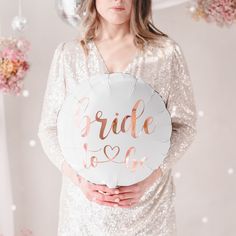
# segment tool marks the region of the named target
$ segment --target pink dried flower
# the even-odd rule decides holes
[[[236,1],[234,0],[214,0],[205,5],[206,6],[205,11],[210,21],[214,21],[221,26],[222,26],[225,24],[227,25],[231,25],[236,19]]]
[[[2,38],[1,40],[0,38],[0,91],[4,92],[5,93],[11,93],[15,95],[19,95],[23,86],[23,80],[30,66],[26,59],[26,51],[29,50],[29,45],[28,41],[21,39],[20,40],[14,39],[6,39]]]
[[[20,236],[32,236],[33,234],[32,230],[25,228],[27,229],[23,229],[19,232],[21,232]]]
[[[229,26],[236,22],[236,0],[197,0],[197,5],[195,10],[192,15],[194,19],[204,18],[207,22],[216,22],[217,25],[222,27],[223,25]]]

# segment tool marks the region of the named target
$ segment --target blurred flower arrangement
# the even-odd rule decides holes
[[[32,236],[33,234],[32,230],[31,230],[27,228],[23,229],[19,232],[21,233],[20,236]]]
[[[26,74],[30,67],[30,65],[27,60],[27,53],[30,48],[30,43],[26,40],[22,38],[18,39],[14,38],[0,38],[0,91],[6,93],[10,93],[14,95],[19,95],[22,89],[23,85],[23,80]]]
[[[198,20],[202,18],[203,19],[207,22],[215,22],[218,26],[222,27],[225,26],[229,27],[230,26],[234,23],[236,22],[236,0],[196,0],[198,1],[194,1],[190,6],[189,9],[193,18],[193,19]]]

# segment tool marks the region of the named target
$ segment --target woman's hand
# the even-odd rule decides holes
[[[119,190],[116,188],[109,188],[105,185],[100,185],[94,184],[88,181],[84,178],[76,173],[74,169],[65,161],[64,161],[62,165],[62,173],[70,179],[73,183],[79,187],[85,195],[88,200],[97,202],[98,204],[110,206],[118,206],[115,199],[117,198],[115,194],[119,194]]]
[[[158,178],[162,177],[163,174],[160,168],[158,168],[149,176],[145,179],[135,184],[128,186],[122,186],[118,187],[120,194],[116,195],[120,200],[119,203],[119,207],[126,208],[128,208],[135,205],[135,204],[139,202],[140,198],[142,197],[144,193]]]
[[[120,186],[116,188],[109,188],[105,185],[100,185],[91,183],[81,176],[77,174],[69,164],[65,160],[62,165],[62,173],[71,179],[71,180],[75,185],[79,186],[83,193],[84,193],[88,200],[93,201],[99,204],[109,206],[127,208],[133,206],[138,203],[140,199],[143,195],[147,188],[149,188],[158,178],[162,176],[162,173],[160,167],[156,170],[149,176],[145,179],[135,184],[128,186]]]

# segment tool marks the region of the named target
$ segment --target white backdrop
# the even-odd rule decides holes
[[[9,171],[10,171],[8,158],[7,147],[6,133],[5,126],[6,128],[5,119],[5,114],[3,96],[4,95],[0,94],[0,235],[14,235],[14,224],[13,213],[12,209],[14,209],[12,205],[13,205],[12,198],[12,191],[11,186],[10,175]]]
[[[186,12],[186,3],[154,12],[154,20],[158,28],[175,39],[182,47],[188,63],[194,87],[199,115],[198,134],[194,143],[181,161],[176,166],[173,171],[175,178],[177,195],[176,204],[178,227],[180,236],[232,236],[236,235],[235,224],[236,200],[235,177],[236,164],[235,153],[235,141],[236,125],[235,121],[236,111],[235,101],[236,97],[235,91],[236,85],[235,72],[236,50],[236,26],[221,29],[213,24],[208,24],[203,21],[194,22]],[[22,229],[30,235],[32,230],[34,236],[52,236],[56,235],[60,186],[60,174],[51,164],[43,152],[36,135],[39,121],[43,96],[49,67],[55,47],[60,42],[74,38],[77,33],[58,18],[54,8],[54,1],[37,1],[23,0],[23,12],[29,23],[24,35],[32,42],[32,49],[30,55],[31,69],[25,81],[25,87],[29,92],[29,97],[4,97],[5,115],[1,109],[0,114],[0,138],[5,137],[4,127],[6,127],[8,149],[5,149],[5,138],[0,141],[0,211],[5,215],[0,220],[0,230],[6,232],[4,236],[12,236],[13,214],[14,218],[15,235],[19,236]],[[0,0],[0,19],[4,35],[11,35],[12,31],[10,27],[11,20],[17,14],[17,1],[11,0]],[[12,204],[15,211],[8,211]],[[3,205],[7,213],[3,213]],[[10,169],[10,180],[8,174]],[[6,124],[4,125],[4,116]]]

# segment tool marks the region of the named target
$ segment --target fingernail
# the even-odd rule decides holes
[[[116,197],[115,202],[119,202],[120,200],[121,199],[117,198]]]
[[[115,190],[115,194],[119,194],[119,190]]]

